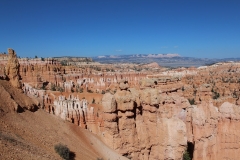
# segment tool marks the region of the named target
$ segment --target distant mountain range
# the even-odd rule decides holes
[[[134,55],[109,55],[101,56],[97,56],[97,58],[124,58],[128,57],[135,58],[135,57],[140,58],[144,58],[142,57],[146,58],[144,57],[151,58],[167,58],[180,57],[180,55],[178,54],[136,54]]]
[[[234,58],[214,59],[202,58],[186,57],[182,57],[178,54],[136,54],[132,55],[106,55],[102,56],[92,57],[93,61],[99,62],[102,63],[146,63],[157,62],[160,66],[173,67],[188,67],[192,66],[199,67],[199,66],[208,65],[219,62],[232,61],[240,61],[240,58]]]

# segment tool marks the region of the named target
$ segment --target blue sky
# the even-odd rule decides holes
[[[182,56],[208,58],[221,58],[240,57],[240,0],[216,0],[131,0],[0,0],[0,52],[6,52],[8,47],[15,49],[18,55],[22,57],[33,57],[36,55],[39,57],[64,56],[87,56],[110,55],[177,53]]]

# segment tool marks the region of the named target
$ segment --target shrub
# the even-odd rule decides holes
[[[191,160],[190,156],[187,150],[186,149],[183,155],[183,160]]]
[[[67,62],[68,61],[64,60],[59,63],[63,66],[67,66]]]
[[[94,91],[90,90],[87,89],[88,94],[89,93],[94,93],[92,92]]]
[[[220,94],[212,89],[213,96],[211,97],[214,99],[218,99],[220,96]]]
[[[233,93],[233,98],[238,98],[237,92],[235,90]]]
[[[196,96],[197,90],[194,90],[194,91],[193,95]]]
[[[64,89],[61,87],[60,87],[57,89],[61,92],[64,92]]]
[[[218,99],[220,96],[220,94],[216,92],[214,92],[213,100],[214,99]]]
[[[64,159],[67,160],[71,159],[69,157],[70,151],[68,147],[67,146],[60,143],[54,146],[55,151]]]
[[[182,90],[183,92],[185,89],[183,85]]]
[[[188,99],[189,103],[192,105],[196,104],[195,103],[195,99]]]
[[[92,104],[96,103],[95,102],[95,99],[93,97]]]
[[[41,85],[43,86],[39,89],[46,90],[46,86],[45,85]]]
[[[52,91],[56,91],[56,87],[53,83],[51,86],[51,89]]]
[[[81,93],[83,93],[83,88],[80,88],[79,91]]]

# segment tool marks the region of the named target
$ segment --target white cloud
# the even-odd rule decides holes
[[[121,52],[123,50],[119,49],[117,50],[115,51],[117,52]]]
[[[178,48],[178,46],[174,46],[174,48]]]

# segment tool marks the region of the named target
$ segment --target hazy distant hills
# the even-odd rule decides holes
[[[195,67],[212,64],[213,63],[227,61],[240,61],[240,58],[234,58],[216,59],[200,58],[186,57],[182,57],[178,54],[136,54],[134,55],[106,55],[102,56],[92,57],[93,61],[99,62],[102,63],[146,63],[157,62],[160,66],[173,67],[182,67],[180,66],[186,67],[195,66]]]
[[[98,56],[96,57],[100,59],[105,58],[125,58],[129,57],[133,58],[137,57],[138,58],[147,58],[145,57],[150,58],[167,58],[180,57],[180,55],[179,54],[175,54],[169,53],[171,54],[142,54],[126,55],[108,55],[102,56]]]

